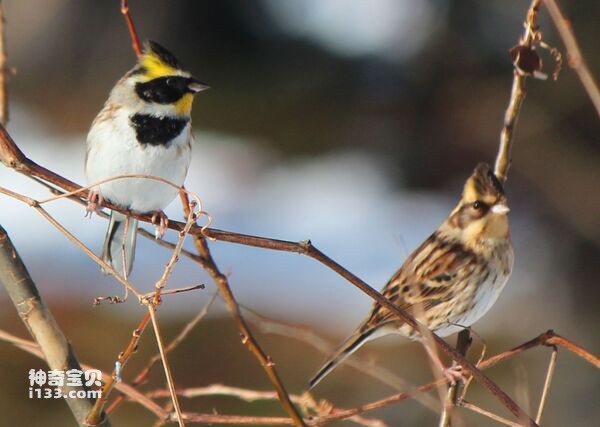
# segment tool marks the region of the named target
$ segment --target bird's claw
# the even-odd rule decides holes
[[[461,365],[456,366],[452,366],[444,369],[443,374],[448,381],[451,385],[455,386],[458,380],[463,382],[467,379],[464,371]]]
[[[161,239],[167,231],[169,221],[167,216],[161,211],[157,211],[152,216],[152,222],[155,226],[155,239]]]
[[[86,212],[85,217],[92,217],[93,213],[98,214],[100,208],[103,204],[104,200],[98,189],[93,189],[89,191],[88,199],[88,203],[86,207]]]

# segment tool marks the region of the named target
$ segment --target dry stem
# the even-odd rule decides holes
[[[141,50],[140,43],[129,9],[128,4],[128,0],[121,0],[121,12],[123,15],[127,25],[130,35],[133,49],[136,55],[140,56],[142,52]]]
[[[558,352],[557,348],[554,346],[550,359],[546,376],[538,410],[536,417],[536,421],[539,425],[541,419],[551,383],[555,369]]]
[[[600,116],[600,91],[588,67],[584,58],[581,53],[570,23],[563,15],[556,0],[544,0],[545,5],[565,45],[568,55],[568,63],[570,67],[574,69],[592,102],[599,116]]]
[[[513,73],[514,75],[509,104],[506,110],[504,118],[504,124],[501,132],[499,150],[496,158],[495,167],[495,174],[500,181],[505,181],[507,177],[507,173],[511,162],[511,153],[513,141],[513,131],[517,121],[518,115],[526,94],[525,85],[526,76],[515,69]],[[530,6],[525,24],[525,32],[519,43],[520,46],[531,46],[534,39],[537,15],[540,6],[541,0],[533,0]]]

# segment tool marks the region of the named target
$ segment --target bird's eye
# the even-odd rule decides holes
[[[483,202],[479,200],[476,200],[472,205],[473,209],[478,210],[483,210],[485,209],[487,205]]]
[[[166,77],[165,83],[170,86],[172,86],[174,83],[174,79],[170,77],[168,77],[167,79]]]

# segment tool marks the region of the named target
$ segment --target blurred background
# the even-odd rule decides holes
[[[478,161],[493,162],[513,74],[508,52],[521,35],[529,1],[370,0],[152,1],[131,0],[130,5],[141,39],[154,39],[169,48],[193,74],[212,88],[196,97],[193,115],[195,135],[194,157],[186,186],[200,194],[216,228],[291,240],[311,239],[316,246],[376,288],[381,288],[410,252],[442,222],[458,200],[463,183]],[[494,354],[515,346],[550,328],[597,353],[600,349],[598,302],[600,293],[600,162],[598,117],[573,71],[565,65],[558,82],[528,79],[528,94],[518,122],[508,189],[516,263],[512,278],[492,311],[474,327]],[[22,0],[5,2],[9,66],[15,71],[9,81],[10,111],[9,131],[29,158],[82,184],[85,134],[115,82],[133,65],[135,59],[117,1]],[[124,304],[92,306],[94,296],[121,294],[121,287],[29,207],[0,196],[0,219],[82,361],[109,372],[145,310],[132,298]],[[308,326],[336,345],[363,319],[371,304],[368,297],[320,265],[304,257],[215,242],[210,244],[240,303],[270,318]],[[220,302],[171,357],[177,387],[205,386],[215,382],[267,391],[271,387],[252,355],[241,346],[237,331]],[[75,425],[64,402],[27,398],[29,368],[45,368],[42,362],[0,342],[0,425]],[[543,420],[543,426],[592,426],[600,416],[600,378],[594,368],[562,351]],[[537,349],[488,371],[492,378],[524,407],[535,414],[550,350]],[[207,302],[215,287],[201,269],[183,257],[169,285],[173,288],[206,282],[206,290],[168,297],[159,312],[167,342]],[[423,348],[398,336],[370,343],[357,353],[355,359],[374,362],[417,385],[432,379]],[[301,393],[324,357],[309,344],[256,331],[258,339],[274,360],[290,392]],[[392,394],[396,389],[343,365],[313,391],[341,407],[351,407]],[[600,77],[600,57],[597,45],[600,3],[590,0],[564,4],[592,73]],[[84,219],[84,207],[59,200],[48,206],[49,211],[89,246],[99,253],[107,224],[102,218]],[[183,399],[183,410],[238,414],[283,415],[277,402],[246,404],[230,398]],[[149,292],[171,253],[140,238],[132,282]],[[436,425],[437,415],[412,400],[366,414],[392,425]],[[111,418],[115,426],[151,426],[153,418],[134,403],[123,405]],[[47,197],[44,188],[1,166],[0,184],[33,197]],[[28,336],[4,290],[0,288],[0,328],[23,337]],[[124,375],[131,380],[156,349],[150,330]],[[467,398],[489,410],[509,416],[488,393],[475,384]],[[545,11],[539,21],[547,43],[563,48]],[[498,424],[462,410],[466,425],[485,426]],[[164,385],[159,368],[144,391]],[[543,49],[544,71],[552,74],[554,61]],[[166,214],[180,220],[181,208],[174,202]],[[476,343],[470,356],[474,361],[482,345]]]

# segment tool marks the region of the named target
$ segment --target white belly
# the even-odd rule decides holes
[[[189,123],[169,145],[143,145],[137,142],[134,129],[128,125],[129,114],[122,109],[113,116],[113,120],[96,123],[88,135],[88,149],[85,172],[88,183],[90,184],[121,175],[139,174],[160,177],[178,186],[183,185],[191,159],[191,150],[190,146],[191,128]],[[155,180],[131,178],[124,178],[102,184],[97,187],[102,197],[114,203],[138,212],[147,212],[163,210],[178,194],[178,189]]]

